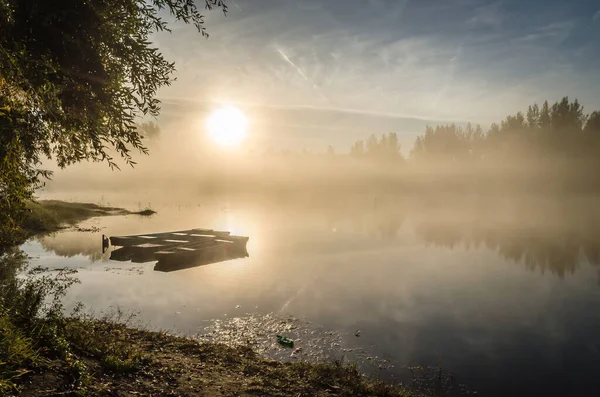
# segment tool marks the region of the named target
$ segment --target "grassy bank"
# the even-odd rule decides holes
[[[261,357],[248,347],[234,348],[218,344],[201,344],[194,340],[129,327],[122,317],[97,319],[75,313],[68,317],[63,314],[62,299],[69,286],[79,281],[72,274],[64,271],[51,273],[38,269],[30,269],[26,277],[16,277],[27,269],[27,256],[15,246],[0,253],[0,396],[119,396],[123,395],[160,396],[408,396],[415,395],[404,388],[366,380],[354,367],[333,363],[283,363]],[[41,201],[29,204],[28,218],[23,227],[29,235],[52,232],[94,216],[125,215],[133,213],[120,208],[103,207],[93,204]],[[146,210],[142,215],[151,215]]]
[[[19,361],[27,364],[14,367],[14,385],[4,385],[6,394],[19,392],[23,396],[74,395],[114,396],[118,395],[171,396],[412,396],[413,394],[402,388],[366,380],[355,368],[338,364],[284,363],[263,358],[247,347],[234,348],[216,344],[200,344],[193,340],[171,336],[164,333],[144,331],[106,320],[66,319],[61,324],[49,326],[50,336],[41,334],[43,346],[37,346],[34,340],[25,340]]]
[[[94,217],[103,216],[126,215],[136,214],[142,216],[148,216],[152,215],[156,212],[148,208],[140,211],[134,212],[121,208],[103,206],[91,203],[66,202],[57,200],[42,200],[35,202],[28,202],[27,207],[28,211],[23,222],[22,227],[28,237],[40,234],[55,232],[63,228],[73,226],[84,220]]]

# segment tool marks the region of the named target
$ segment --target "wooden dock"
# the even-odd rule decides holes
[[[248,257],[247,247],[248,237],[230,235],[230,232],[207,229],[191,229],[187,230],[162,233],[122,236],[102,237],[103,252],[111,247],[120,247],[111,251],[110,259],[118,261],[131,261],[135,263],[142,263],[154,261],[158,261],[154,270],[161,271],[173,271],[239,258]]]

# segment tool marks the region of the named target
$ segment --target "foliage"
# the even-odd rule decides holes
[[[207,36],[202,15],[193,0],[154,0],[150,2],[135,0],[52,1],[42,0],[0,0],[0,226],[0,245],[11,244],[24,209],[24,201],[31,197],[41,180],[50,176],[49,171],[40,169],[43,158],[54,159],[61,168],[83,160],[107,162],[111,168],[118,168],[114,158],[114,152],[133,167],[132,150],[148,153],[143,141],[144,132],[135,123],[141,115],[156,116],[160,110],[160,101],[155,97],[158,89],[171,83],[174,66],[150,42],[151,33],[170,30],[163,16],[166,11],[177,21],[194,25],[203,36]],[[223,0],[205,0],[205,8],[227,10]]]
[[[480,155],[478,149],[480,148],[483,137],[481,126],[478,125],[474,127],[470,124],[463,128],[454,124],[433,128],[428,126],[424,135],[417,138],[411,153],[411,158],[420,161],[455,161],[470,158],[476,158]]]
[[[356,158],[364,158],[373,159],[379,161],[389,162],[402,161],[401,148],[396,133],[391,133],[382,135],[379,141],[375,135],[371,135],[367,141],[358,141],[352,146],[350,154]]]
[[[24,274],[28,258],[19,248],[11,248],[0,256],[0,394],[14,392],[20,377],[36,369],[45,370],[50,361],[57,359],[63,362],[71,379],[72,389],[85,391],[91,380],[91,374],[83,358],[94,358],[101,362],[104,370],[113,373],[123,373],[135,371],[148,361],[127,339],[116,326],[108,328],[103,322],[94,321],[89,317],[80,315],[81,307],[77,307],[70,318],[64,316],[63,311],[62,300],[67,290],[78,281],[73,275],[76,271],[61,270],[56,273],[40,268],[34,268]],[[122,312],[118,312],[116,318],[105,319],[123,324]],[[27,276],[19,278],[19,274]]]
[[[47,344],[48,336],[48,330],[53,328],[46,325],[59,323],[62,318],[62,305],[61,301],[68,288],[77,281],[69,271],[60,271],[53,276],[46,274],[40,269],[33,269],[27,273],[27,277],[18,277],[18,274],[24,271],[28,258],[19,248],[11,248],[0,255],[0,385],[7,391],[13,390],[15,381],[31,369],[43,364],[39,349]]]
[[[448,162],[482,161],[488,163],[526,160],[570,160],[594,157],[600,149],[600,113],[594,112],[589,117],[584,114],[583,107],[577,100],[572,102],[566,97],[550,106],[546,100],[541,108],[536,104],[529,106],[525,113],[521,112],[508,116],[498,124],[493,123],[485,135],[479,125],[474,128],[469,124],[464,128],[453,124],[434,128],[427,127],[425,134],[417,138],[410,157],[418,161],[447,163]]]

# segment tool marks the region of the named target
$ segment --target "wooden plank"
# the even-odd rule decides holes
[[[162,234],[144,235],[118,236],[110,237],[111,245],[118,246],[126,246],[137,245],[149,242],[149,241],[153,242],[164,241],[182,244],[203,239],[210,239],[216,237],[216,235],[211,236],[205,235],[194,235],[190,234],[186,235],[186,239],[182,239],[182,234],[175,235],[172,233],[160,233]]]
[[[248,257],[246,246],[249,238],[242,236],[231,236],[229,232],[216,231],[211,229],[191,229],[189,230],[160,233],[110,237],[110,241],[113,246],[121,247],[111,253],[110,259],[121,261],[130,261],[137,263],[156,261],[160,263],[155,270],[164,271],[161,267],[174,265],[180,268],[197,266],[189,263],[198,263],[207,264],[235,258]]]

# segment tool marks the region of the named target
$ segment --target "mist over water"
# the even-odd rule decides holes
[[[301,319],[309,325],[302,335],[313,335],[311,328],[324,330],[322,342],[305,341],[306,357],[346,358],[374,376],[406,380],[407,366],[438,366],[483,395],[584,395],[600,386],[595,374],[600,368],[600,345],[598,341],[600,288],[600,205],[593,156],[550,155],[556,147],[535,150],[528,144],[542,132],[532,123],[529,134],[515,139],[513,124],[507,122],[483,139],[478,128],[449,126],[429,130],[415,145],[419,152],[406,161],[406,151],[401,151],[395,133],[356,143],[348,153],[334,149],[281,151],[251,144],[235,149],[218,149],[195,129],[193,120],[184,118],[166,125],[157,140],[150,141],[151,157],[139,157],[137,167],[111,173],[103,164],[80,164],[57,173],[39,197],[97,203],[135,210],[151,208],[159,213],[149,218],[132,215],[91,219],[80,226],[96,232],[70,230],[29,241],[24,247],[37,264],[54,268],[77,267],[82,284],[73,287],[67,299],[71,307],[79,300],[92,310],[101,311],[116,307],[140,312],[140,320],[148,326],[188,335],[203,334],[212,327],[228,332],[215,338],[233,342],[255,335],[257,340],[272,342],[269,332],[279,332],[280,319]],[[154,263],[111,262],[110,252],[102,253],[100,237],[185,230],[195,228],[222,230],[248,237],[248,257],[167,273],[154,271]]]
[[[136,216],[94,218],[81,226],[101,228],[98,233],[63,232],[31,241],[23,247],[41,266],[78,268],[82,284],[74,287],[67,298],[72,306],[77,300],[97,311],[117,306],[140,312],[140,318],[151,327],[192,335],[203,332],[212,320],[225,320],[238,317],[272,315],[307,319],[316,326],[339,333],[342,342],[336,354],[360,361],[366,370],[384,377],[402,376],[408,365],[440,366],[446,371],[455,373],[461,382],[485,395],[581,394],[599,385],[595,375],[598,368],[600,315],[596,309],[600,299],[600,207],[594,194],[495,193],[461,191],[391,192],[386,184],[375,184],[362,190],[317,182],[294,186],[306,169],[291,172],[293,165],[288,161],[285,168],[262,174],[263,185],[223,184],[212,190],[190,177],[186,185],[184,175],[160,178],[149,184],[152,177],[140,171],[140,179],[116,173],[94,183],[94,174],[82,184],[65,184],[58,175],[55,183],[42,193],[42,197],[99,202],[134,209],[150,206],[159,213],[149,219]],[[101,252],[100,235],[121,235],[182,230],[196,227],[223,230],[249,237],[249,257],[166,274],[153,271],[154,263],[142,264],[109,261]],[[380,373],[367,357],[389,360],[391,367]],[[274,179],[288,172],[288,177],[274,183]],[[344,349],[358,349],[361,353],[344,353]],[[360,339],[354,336],[356,329],[362,330]]]

